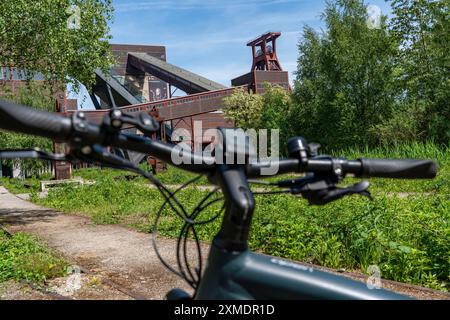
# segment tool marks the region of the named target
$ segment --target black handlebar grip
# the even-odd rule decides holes
[[[379,177],[392,178],[415,179],[431,179],[436,177],[437,171],[437,166],[435,162],[428,160],[404,160],[382,159],[365,159],[363,158],[358,160],[361,162],[361,170],[359,176],[364,177]]]
[[[0,129],[40,136],[56,140],[66,140],[71,132],[72,123],[71,119],[54,113],[32,109],[32,108],[0,100]]]

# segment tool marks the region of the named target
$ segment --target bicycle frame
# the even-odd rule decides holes
[[[255,299],[259,300],[290,299],[306,300],[311,299],[342,300],[401,300],[410,298],[382,289],[369,289],[365,283],[352,280],[344,277],[321,271],[278,258],[254,253],[248,250],[241,252],[226,252],[212,245],[207,266],[196,295],[193,299],[206,300],[242,300]]]
[[[218,167],[216,178],[222,187],[226,201],[226,210],[220,232],[215,238],[211,247],[206,268],[194,298],[199,300],[214,299],[325,299],[387,300],[410,299],[405,296],[381,289],[369,289],[366,284],[340,276],[310,268],[278,258],[254,253],[247,249],[248,234],[255,203],[242,167],[222,165]]]

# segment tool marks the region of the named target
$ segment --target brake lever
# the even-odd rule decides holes
[[[114,154],[110,152],[104,147],[98,144],[92,145],[86,145],[80,148],[75,149],[71,152],[74,156],[76,158],[86,162],[95,163],[105,166],[113,168],[134,168],[135,166],[129,161]]]
[[[20,149],[4,150],[0,150],[0,159],[37,159],[49,161],[69,161],[69,162],[73,160],[73,158],[64,154],[58,154],[48,153],[37,148],[33,149],[26,149],[18,150]]]
[[[308,184],[300,188],[293,188],[290,193],[297,194],[301,194],[304,198],[308,200],[309,204],[314,205],[323,205],[339,199],[344,197],[344,196],[356,194],[367,197],[371,200],[373,200],[371,195],[369,191],[368,192],[369,182],[365,181],[360,182],[348,187],[343,188],[339,188],[333,185],[329,185],[327,182],[323,180]]]
[[[130,114],[124,113],[118,109],[112,109],[108,115],[104,119],[104,124],[111,126],[113,130],[120,130],[123,124],[128,124],[134,126],[142,132],[147,136],[151,136],[152,134],[157,132],[160,128],[159,123],[152,117],[148,114],[143,112],[136,114]]]
[[[303,177],[295,179],[291,179],[281,180],[274,183],[272,184],[275,185],[281,188],[285,188],[298,189],[309,183],[314,183],[312,182],[318,181],[317,180],[314,174],[308,174]]]

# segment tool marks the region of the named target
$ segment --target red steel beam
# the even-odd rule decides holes
[[[238,88],[243,88],[247,86],[243,86],[241,87],[236,87],[190,95],[174,98],[127,106],[118,108],[119,109],[126,113],[147,112],[157,115],[159,121],[169,121],[211,112],[219,110],[223,108],[223,98],[224,98],[230,95]],[[88,120],[95,122],[100,123],[104,115],[110,111],[106,109],[107,110],[100,110],[84,111]],[[75,111],[70,111],[65,114],[71,114]]]

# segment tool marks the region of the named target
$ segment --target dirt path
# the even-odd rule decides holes
[[[7,226],[9,231],[16,232],[21,231],[35,234],[45,241],[50,247],[59,251],[72,263],[78,265],[88,271],[84,281],[90,283],[97,279],[104,279],[103,286],[88,287],[85,291],[71,297],[78,299],[125,299],[129,298],[138,299],[162,299],[171,288],[180,287],[191,292],[185,282],[165,269],[158,259],[151,245],[151,235],[142,233],[119,226],[94,225],[88,218],[84,217],[62,214],[35,205],[9,193],[4,188],[0,186],[0,223]],[[450,294],[389,281],[383,281],[383,286],[398,292],[414,296],[420,299],[450,299]],[[172,239],[159,239],[159,249],[166,260],[175,266],[175,251],[176,241]],[[343,272],[339,274],[361,281],[365,281],[367,276],[360,274]],[[320,267],[312,266],[325,271],[336,273],[336,271]],[[191,247],[190,256],[196,256]],[[207,253],[208,247],[204,246],[203,253]]]
[[[95,274],[106,277],[139,297],[150,299],[162,299],[170,289],[177,287],[188,289],[187,285],[180,279],[165,269],[157,258],[151,243],[151,235],[142,233],[118,226],[106,226],[93,224],[88,218],[57,213],[22,200],[6,191],[3,187],[0,187],[0,222],[5,225],[13,232],[23,231],[37,235],[51,247],[62,253],[71,262]],[[158,243],[160,250],[165,258],[174,265],[175,259],[175,241],[161,238]]]

